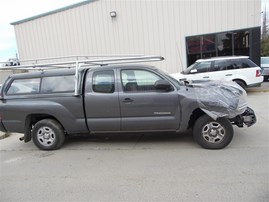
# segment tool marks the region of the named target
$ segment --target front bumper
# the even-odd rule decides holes
[[[248,127],[249,127],[255,124],[257,120],[256,117],[255,112],[249,107],[247,107],[247,108],[243,114],[239,115],[238,115],[234,118],[229,120],[233,123],[232,124],[239,126],[237,127],[244,127],[246,125]]]

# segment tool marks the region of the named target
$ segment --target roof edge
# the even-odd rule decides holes
[[[74,8],[90,3],[95,1],[97,0],[85,0],[85,1],[78,3],[74,4],[64,7],[57,9],[47,12],[37,15],[27,18],[17,21],[9,23],[12,25],[16,25],[27,22],[33,20],[43,17],[54,14],[60,12]]]

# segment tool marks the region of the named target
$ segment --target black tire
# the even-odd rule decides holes
[[[193,130],[193,136],[195,140],[198,144],[204,148],[209,149],[221,149],[225,147],[230,143],[233,138],[233,129],[232,125],[228,119],[224,118],[218,118],[217,120],[213,120],[212,118],[207,115],[202,115],[204,116],[199,117],[195,123]]]
[[[239,85],[245,90],[246,90],[246,85],[243,81],[239,80],[235,80],[235,82]]]
[[[65,138],[64,130],[62,126],[56,121],[52,119],[43,119],[35,124],[33,129],[32,132],[32,136],[34,144],[40,149],[43,150],[54,150],[58,149],[63,145]]]

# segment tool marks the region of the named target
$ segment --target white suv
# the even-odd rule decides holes
[[[187,80],[217,80],[234,81],[238,83],[241,87],[245,88],[249,87],[260,86],[263,81],[263,77],[261,74],[261,68],[253,62],[246,56],[231,56],[229,57],[216,57],[208,59],[200,59],[190,66],[185,70],[180,73],[171,74],[171,76],[178,80],[182,81]]]

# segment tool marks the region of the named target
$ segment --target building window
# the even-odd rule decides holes
[[[215,39],[215,35],[208,35],[204,36],[201,36],[201,51],[203,55],[203,59],[205,57],[210,57],[215,56],[216,52],[216,50],[215,43],[216,45]]]
[[[216,34],[217,42],[217,51],[216,55],[219,56],[224,56],[233,55],[232,46],[232,33],[226,32],[228,33],[224,33]]]
[[[247,31],[239,31],[234,33],[234,55],[248,55],[249,53],[249,32]]]
[[[253,44],[255,40],[251,40],[251,31],[252,32],[259,28],[251,28],[253,29],[239,30],[231,31],[219,33],[202,35],[196,36],[186,37],[187,66],[189,66],[194,63],[197,59],[214,57],[217,56],[221,56],[242,55],[249,56],[254,61],[258,58],[253,58],[251,53],[256,51],[255,48],[251,51],[250,46],[251,48],[251,41]]]

